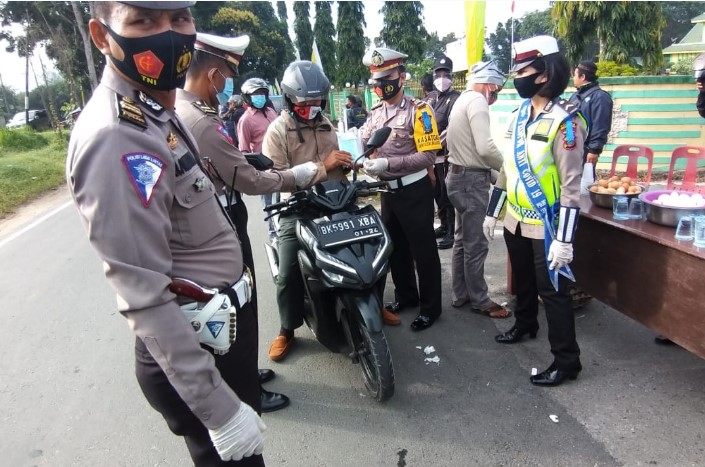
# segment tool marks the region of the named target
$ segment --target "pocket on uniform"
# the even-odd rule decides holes
[[[216,237],[222,230],[224,215],[218,204],[214,194],[214,188],[211,182],[198,167],[194,167],[191,172],[176,180],[175,192],[175,205],[172,210],[172,225],[174,237],[179,239],[184,246],[197,247]]]

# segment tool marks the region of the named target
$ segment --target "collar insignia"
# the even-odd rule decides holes
[[[192,105],[202,112],[206,114],[218,115],[218,113],[215,109],[208,105],[205,101],[201,100],[201,101],[192,102]]]
[[[164,107],[160,104],[153,98],[144,92],[140,90],[137,94],[139,100],[149,108],[157,115],[161,114],[164,111]]]

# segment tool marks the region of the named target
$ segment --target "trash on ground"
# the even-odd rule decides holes
[[[423,349],[423,350],[426,355],[430,355],[430,354],[435,352],[436,351],[435,347],[431,346],[428,346]]]
[[[552,414],[548,416],[554,423],[558,423],[559,421],[559,419],[557,415]]]
[[[537,368],[532,368],[531,372],[531,376],[534,376],[538,374],[538,372]]]
[[[434,357],[430,358],[426,357],[424,360],[428,366],[429,363],[434,363],[439,364],[440,362],[440,358],[437,356]]]

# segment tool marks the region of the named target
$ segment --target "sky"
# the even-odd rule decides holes
[[[463,36],[465,28],[464,21],[464,1],[458,0],[422,0],[424,7],[425,26],[429,33],[436,32],[441,38],[452,32],[458,37]],[[24,91],[25,69],[24,61],[15,53],[9,53],[5,51],[7,41],[0,41],[0,75],[5,86],[11,87],[18,91]],[[511,16],[511,0],[488,0],[486,6],[486,14],[485,21],[487,33],[493,32],[498,22],[506,22]],[[372,40],[378,35],[383,25],[383,19],[379,12],[384,2],[380,0],[364,0],[366,25],[365,35]],[[519,18],[528,12],[547,9],[549,5],[549,0],[516,0],[514,16]],[[289,19],[292,24],[294,16],[291,1],[287,1],[289,5]],[[30,90],[37,86],[30,68]],[[33,62],[36,70],[40,71],[39,62],[36,57]],[[315,11],[312,6],[310,15],[314,17]],[[334,4],[334,22],[337,10]],[[45,65],[50,61],[45,59]],[[289,31],[293,38],[293,31]]]

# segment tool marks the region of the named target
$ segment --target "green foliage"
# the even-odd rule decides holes
[[[420,1],[385,1],[380,11],[384,17],[384,24],[379,37],[380,44],[408,55],[407,63],[419,62],[423,58],[428,34],[422,22],[423,6]]]
[[[285,1],[277,1],[277,14],[281,22],[282,22],[287,25],[288,21],[288,13],[286,3]]]
[[[666,24],[661,42],[662,47],[664,48],[680,41],[690,30],[693,26],[691,19],[705,12],[705,4],[700,1],[666,1],[661,3]]]
[[[554,35],[554,25],[551,16],[551,8],[542,11],[536,10],[525,14],[520,20],[519,27],[515,29],[515,40],[522,40],[539,35]]]
[[[428,37],[426,44],[426,50],[425,48],[424,58],[428,58],[435,59],[435,57],[446,54],[446,48],[447,44],[456,41],[455,33],[451,33],[447,35],[442,38],[439,37],[437,32],[432,32]]]
[[[296,37],[295,43],[298,50],[300,58],[303,60],[310,60],[312,53],[313,34],[310,21],[310,1],[296,1],[294,5],[295,20],[294,21],[294,30]]]
[[[498,22],[495,32],[490,34],[487,42],[493,58],[496,62],[500,70],[504,72],[508,72],[511,64],[511,19],[504,24]],[[519,20],[514,19],[515,41],[517,41],[517,32],[520,26]]]
[[[336,43],[334,38],[336,33],[332,18],[332,11],[331,2],[327,1],[317,1],[315,4],[316,17],[313,32],[324,71],[331,82],[335,82],[335,78],[337,70],[336,51]]]
[[[412,80],[416,82],[420,82],[424,75],[431,72],[433,66],[434,60],[433,58],[427,58],[415,63],[411,63],[406,66],[407,71],[411,74]]]
[[[597,68],[597,75],[600,77],[627,76],[636,76],[640,74],[640,70],[628,64],[619,64],[613,61],[600,61],[596,62]]]
[[[49,144],[49,140],[44,135],[40,134],[29,128],[25,127],[18,129],[0,129],[0,155],[12,152],[21,152],[40,148]]]
[[[207,31],[213,28],[212,20],[221,8],[225,7],[227,2],[223,1],[202,1],[197,3],[191,7],[191,12],[194,18],[197,30],[200,31]]]
[[[12,88],[5,86],[0,86],[0,116],[1,116],[8,120],[18,111],[23,108],[23,96],[19,93],[15,92]]]
[[[364,17],[364,4],[359,1],[338,1],[338,8],[337,31],[338,35],[337,46],[338,67],[334,81],[337,87],[343,87],[346,82],[357,84],[366,83],[369,76],[369,70],[361,63],[366,49],[366,44],[360,39],[365,36],[363,29],[366,25]]]
[[[675,75],[688,75],[693,76],[693,60],[688,60],[682,59],[674,63],[667,65],[670,74]]]

